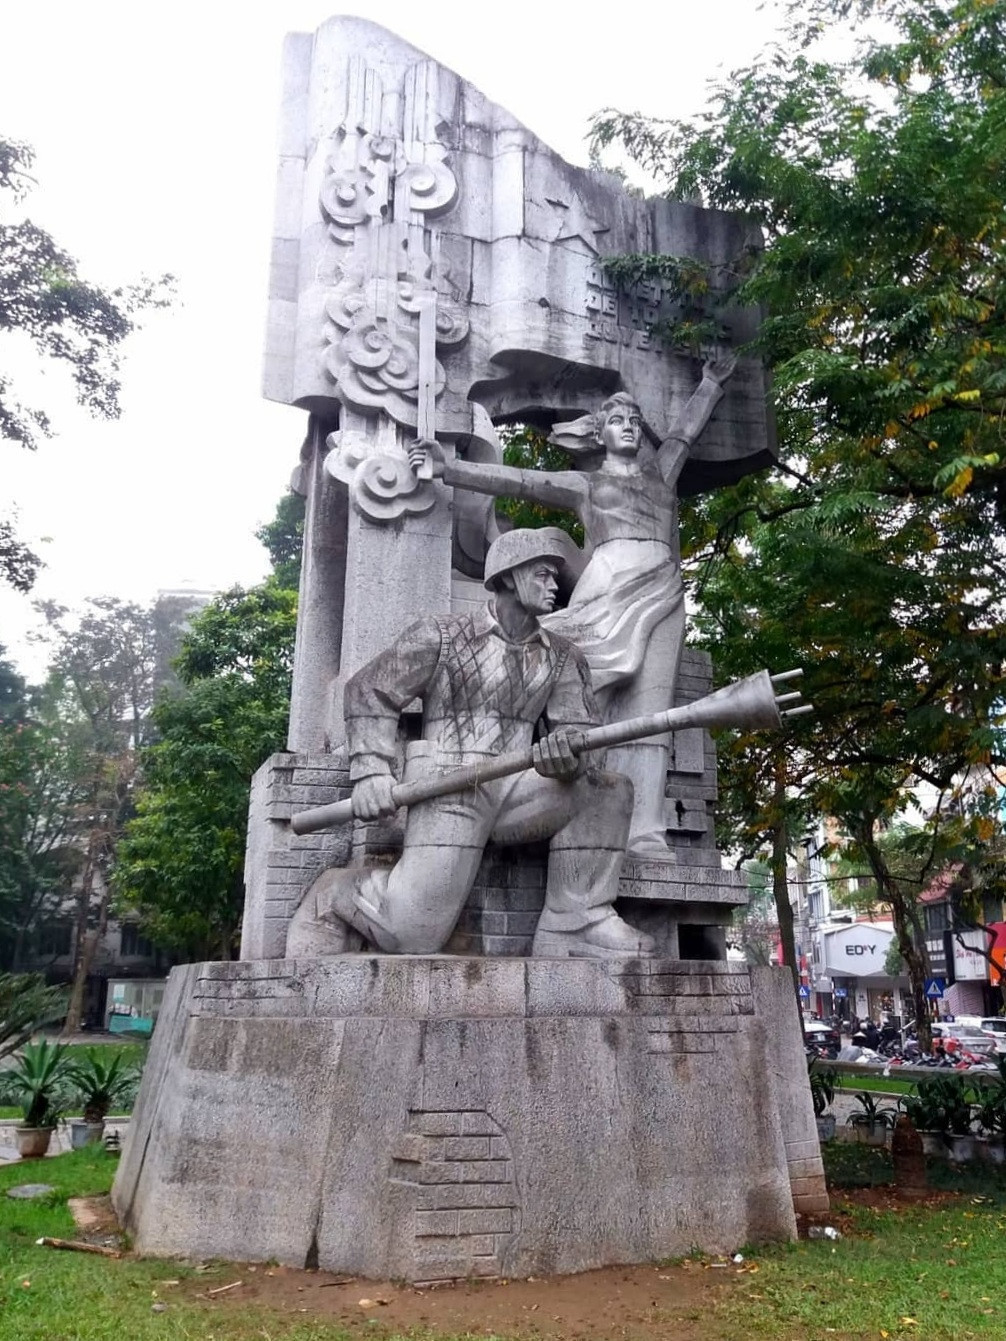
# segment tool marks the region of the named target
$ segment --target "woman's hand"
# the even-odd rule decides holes
[[[432,440],[420,439],[413,442],[408,449],[408,455],[411,469],[419,478],[437,478],[442,477],[444,470],[443,454],[438,444]]]
[[[703,368],[703,377],[721,386],[729,379],[735,369],[738,357],[733,353],[729,353],[706,361]]]

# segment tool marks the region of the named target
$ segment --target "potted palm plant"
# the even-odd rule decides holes
[[[891,1105],[881,1102],[876,1095],[868,1091],[862,1091],[855,1096],[855,1101],[861,1105],[862,1111],[851,1114],[847,1120],[854,1128],[861,1143],[876,1146],[886,1145],[888,1134],[897,1118],[897,1109]]]
[[[71,1062],[67,1067],[66,1074],[83,1106],[82,1118],[70,1121],[72,1148],[77,1149],[100,1142],[103,1136],[105,1120],[113,1104],[120,1100],[135,1084],[139,1074],[138,1069],[127,1061],[124,1053],[117,1049],[91,1047],[85,1054],[84,1060]]]
[[[1006,1162],[1006,1057],[1000,1056],[997,1060],[998,1076],[987,1083],[983,1083],[978,1091],[977,1119],[982,1133],[977,1142],[977,1148],[980,1155],[989,1162],[1000,1164]]]
[[[924,1154],[931,1157],[943,1156],[947,1153],[943,1135],[946,1127],[946,1108],[942,1078],[920,1079],[916,1085],[916,1094],[902,1097],[899,1104],[921,1137]]]
[[[973,1103],[973,1092],[962,1076],[955,1075],[942,1078],[946,1099],[946,1128],[950,1159],[957,1162],[965,1162],[973,1159],[975,1152],[975,1137],[972,1131]]]
[[[822,1068],[816,1065],[817,1059],[812,1057],[808,1061],[808,1076],[820,1143],[834,1139],[836,1128],[836,1119],[834,1114],[826,1111],[833,1101],[836,1083],[836,1072],[830,1068]]]
[[[23,1158],[41,1157],[46,1154],[54,1131],[66,1102],[63,1086],[68,1060],[65,1046],[43,1040],[36,1044],[26,1044],[6,1077],[7,1087],[23,1108],[23,1122],[15,1128],[18,1153]]]

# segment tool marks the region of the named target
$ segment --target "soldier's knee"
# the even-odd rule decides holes
[[[434,954],[442,950],[453,928],[449,928],[445,931],[442,923],[413,914],[405,913],[396,915],[392,914],[387,920],[387,927],[393,936],[399,953],[412,954]]]

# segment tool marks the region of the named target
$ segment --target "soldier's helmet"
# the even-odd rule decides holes
[[[495,589],[496,581],[500,576],[524,564],[543,558],[553,559],[559,563],[560,588],[568,592],[572,588],[584,565],[584,555],[569,536],[557,527],[515,529],[504,533],[491,544],[486,555],[484,585],[491,590]]]

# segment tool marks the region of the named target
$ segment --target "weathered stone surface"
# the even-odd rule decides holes
[[[544,904],[533,931],[531,954],[554,957],[652,954],[657,942],[619,917],[613,907],[633,809],[633,790],[627,778],[590,767],[577,753],[584,732],[602,729],[586,661],[571,640],[542,628],[541,618],[553,610],[564,574],[573,581],[569,559],[577,549],[559,528],[514,529],[496,538],[486,554],[487,602],[479,612],[418,620],[345,682],[344,705],[352,801],[343,808],[367,824],[392,819],[403,805],[408,806],[402,853],[395,865],[368,862],[322,871],[303,897],[288,928],[287,956],[335,955],[355,948],[354,936],[389,953],[438,953],[454,932],[489,839],[509,846],[549,840]],[[417,699],[422,702],[422,736],[406,747],[402,781],[396,778],[402,711]],[[294,829],[337,818],[325,810],[295,817]],[[272,859],[284,867],[298,859],[278,852]]]
[[[756,1013],[763,1020],[772,1040],[771,1065],[766,1067],[762,1078],[773,1092],[781,1124],[796,1211],[807,1214],[828,1211],[830,1203],[826,1187],[815,1118],[807,1075],[807,1067],[790,970],[755,966],[750,971]]]
[[[289,40],[265,393],[311,413],[294,486],[308,496],[289,750],[268,760],[254,780],[241,963],[191,966],[174,973],[115,1189],[116,1204],[142,1251],[315,1263],[341,1271],[425,1280],[567,1271],[793,1234],[793,1202],[809,1210],[823,1189],[798,1031],[785,975],[761,979],[725,963],[724,924],[746,894],[741,877],[721,870],[712,832],[716,764],[708,734],[695,729],[611,755],[608,767],[634,781],[633,850],[662,860],[620,863],[628,827],[628,785],[617,843],[605,811],[545,825],[540,795],[523,828],[502,804],[500,839],[521,838],[512,856],[460,825],[446,804],[424,868],[393,889],[398,913],[413,899],[432,928],[430,940],[392,937],[385,948],[440,949],[461,909],[449,948],[488,958],[338,954],[360,933],[385,946],[384,905],[342,870],[367,870],[379,888],[423,811],[389,813],[387,788],[422,749],[443,749],[450,722],[430,730],[428,679],[397,686],[392,713],[366,708],[360,720],[386,718],[378,745],[354,746],[352,688],[362,666],[394,646],[420,617],[473,618],[486,597],[477,589],[495,526],[491,495],[512,487],[491,422],[519,417],[571,431],[619,388],[632,394],[589,421],[607,455],[608,479],[537,475],[517,496],[589,499],[590,580],[572,602],[609,721],[694,700],[712,687],[708,657],[684,651],[674,495],[717,486],[771,459],[764,375],[756,360],[729,355],[754,335],[758,314],[724,308],[721,348],[709,363],[661,343],[655,327],[676,300],[663,284],[622,288],[605,272],[605,257],[658,250],[710,263],[715,286],[756,238],[745,220],[670,202],[636,200],[612,177],[572,168],[471,86],[386,31],[350,18]],[[321,950],[294,920],[291,945],[337,957],[283,960],[290,923],[306,889],[317,913],[324,881],[342,931]],[[348,795],[351,773],[367,823],[295,838],[290,815]],[[601,908],[618,944],[602,946],[591,926],[546,924],[561,891]],[[657,951],[653,960],[525,959],[579,949],[592,936],[595,950]],[[606,621],[615,576],[624,585],[611,637],[620,661],[605,668]],[[635,609],[633,562],[645,553],[647,586]],[[470,691],[482,672],[470,661],[454,688]],[[522,678],[488,691],[495,712]],[[612,585],[597,551],[611,543]]]
[[[350,956],[323,961],[191,965],[174,971],[113,1194],[116,1207],[141,1252],[317,1263],[340,1272],[419,1280],[575,1271],[610,1263],[658,1259],[700,1245],[713,1252],[794,1233],[784,1114],[775,1088],[757,1082],[775,1066],[781,1029],[772,992],[765,1023],[746,968],[721,963],[480,960],[448,957]]]
[[[415,411],[375,380],[369,396],[360,395],[352,352],[340,349],[340,332],[351,329],[342,304],[358,283],[353,274],[381,228],[417,223],[437,233],[439,256],[432,279],[440,302],[437,358],[443,372],[437,418],[449,436],[473,433],[472,404],[481,402],[491,414],[591,409],[585,399],[620,382],[639,393],[648,423],[666,427],[697,381],[697,361],[662,346],[651,325],[674,303],[668,287],[649,281],[626,292],[606,275],[600,262],[607,256],[660,250],[710,261],[718,284],[734,258],[759,240],[746,219],[659,198],[646,201],[627,194],[616,177],[568,165],[514,118],[464,80],[391,33],[363,20],[336,17],[313,34],[289,38],[285,55],[284,113],[265,385],[268,397],[317,410],[338,399],[415,422]],[[729,477],[763,458],[770,439],[762,371],[754,360],[745,360],[692,469],[695,487]],[[387,317],[407,336],[428,257],[410,254],[409,294],[398,293]],[[732,309],[724,315],[732,344],[742,344],[754,331],[755,314]],[[462,318],[453,311],[461,294],[467,299]]]

